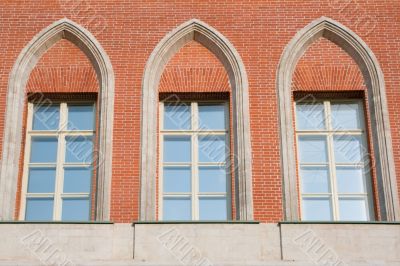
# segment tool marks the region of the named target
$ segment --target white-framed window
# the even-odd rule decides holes
[[[95,132],[95,102],[56,102],[49,104],[28,102],[27,126],[24,162],[20,219],[30,221],[90,221],[93,166],[93,147]]]
[[[296,130],[298,165],[298,170],[300,182],[299,186],[301,198],[301,214],[302,220],[309,221],[369,221],[374,219],[370,165],[365,124],[363,102],[359,100],[322,100],[313,102],[303,101],[295,101]]]
[[[159,182],[159,219],[164,220],[231,220],[231,185],[229,157],[229,113],[228,102],[199,102],[193,101],[184,103],[160,102],[160,128],[159,141],[160,145]]]

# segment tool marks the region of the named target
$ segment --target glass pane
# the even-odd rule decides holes
[[[206,136],[204,137],[199,137],[199,161],[202,162],[224,162],[226,161],[227,151],[226,147],[225,136]]]
[[[336,163],[363,163],[363,156],[368,153],[368,149],[363,144],[361,136],[356,136],[343,135],[339,136],[334,136],[334,151]]]
[[[66,155],[65,162],[70,163],[90,163],[92,162],[93,152],[93,144],[92,139],[91,137],[77,136],[74,136],[70,137],[66,137]]]
[[[163,186],[164,192],[191,192],[191,168],[189,167],[164,167],[164,173]]]
[[[222,130],[226,129],[225,112],[225,106],[223,105],[200,105],[198,106],[199,114],[199,123],[198,127],[201,129],[206,130]]]
[[[186,104],[165,104],[164,109],[164,129],[169,130],[187,130],[191,128],[191,106]]]
[[[58,105],[45,106],[41,106],[35,105],[34,109],[33,122],[32,129],[35,130],[57,130],[59,127],[59,120],[60,114]]]
[[[337,181],[338,191],[340,193],[365,193],[364,181],[363,170],[362,168],[344,167],[337,167],[336,170]]]
[[[296,103],[296,124],[298,130],[320,130],[325,128],[325,124],[324,103]]]
[[[339,204],[340,220],[345,221],[366,221],[368,220],[367,215],[367,205],[365,199],[353,199],[355,198],[350,199],[346,199],[342,198],[343,199],[339,199]]]
[[[332,215],[331,202],[329,198],[324,198],[320,197],[322,198],[303,198],[302,205],[302,220],[307,221],[331,221],[332,219]]]
[[[55,176],[56,172],[55,168],[30,168],[29,172],[28,185],[28,193],[54,193],[55,187]]]
[[[191,209],[191,199],[189,198],[164,198],[163,207],[163,220],[192,220]]]
[[[89,199],[63,199],[62,210],[62,220],[65,221],[89,221],[90,219],[90,208]]]
[[[55,138],[33,137],[31,143],[31,149],[30,162],[33,163],[55,163],[57,159],[57,150],[58,142],[57,138]]]
[[[51,198],[46,199],[42,198],[28,198],[26,201],[26,209],[25,220],[30,221],[49,221],[53,220],[53,206],[54,200]]]
[[[303,163],[323,163],[328,161],[326,137],[324,136],[299,136],[299,146],[300,162]]]
[[[95,120],[94,105],[68,105],[68,129],[71,130],[94,130],[95,122]]]
[[[331,109],[332,125],[334,129],[339,130],[344,130],[361,129],[363,128],[362,124],[363,120],[363,110],[360,110],[361,105],[357,103],[331,103]]]
[[[329,172],[327,167],[302,167],[300,171],[302,189],[302,193],[329,193],[330,191],[329,178]]]
[[[66,193],[89,193],[91,190],[91,179],[92,173],[91,168],[65,168],[64,177],[64,181],[63,192]]]
[[[200,198],[199,203],[199,208],[200,220],[227,220],[227,205],[226,198]]]
[[[164,162],[191,162],[191,137],[183,136],[185,137],[165,136],[164,139]]]
[[[227,186],[226,179],[227,181],[226,171],[224,168],[218,167],[199,167],[199,191],[202,192],[226,192],[227,190]]]

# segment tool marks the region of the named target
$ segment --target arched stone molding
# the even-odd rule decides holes
[[[164,68],[172,56],[189,41],[194,40],[208,48],[223,64],[228,74],[232,90],[233,106],[233,127],[236,186],[237,219],[248,220],[253,220],[252,192],[251,145],[250,136],[248,86],[247,75],[242,61],[238,53],[231,43],[218,31],[200,20],[193,19],[184,23],[165,36],[156,47],[150,56],[145,69],[142,87],[142,98],[141,161],[141,189],[140,220],[156,220],[156,178],[157,156],[157,119],[158,87]]]
[[[370,106],[369,110],[371,117],[374,154],[376,161],[376,168],[380,201],[381,214],[382,220],[395,221],[400,220],[400,212],[397,188],[396,177],[388,112],[385,90],[384,76],[377,59],[371,50],[363,40],[347,27],[329,18],[322,17],[314,21],[298,32],[286,47],[281,57],[277,74],[277,85],[279,102],[282,170],[284,186],[284,205],[285,219],[290,221],[299,220],[298,207],[298,195],[296,185],[296,163],[294,145],[294,135],[292,111],[291,88],[292,76],[299,60],[310,45],[320,37],[324,37],[344,49],[355,61],[361,70],[367,87]]]
[[[114,108],[114,74],[110,60],[103,48],[93,35],[87,30],[71,20],[64,18],[50,25],[35,36],[20,53],[14,65],[9,78],[7,97],[1,168],[0,177],[0,220],[12,220],[14,216],[19,163],[22,138],[22,126],[25,90],[30,73],[45,52],[60,39],[66,39],[72,42],[86,54],[95,69],[99,83],[99,114],[100,124],[98,129],[99,143],[98,157],[99,163],[97,173],[98,174],[96,220],[110,220],[110,199],[111,185],[113,116]]]

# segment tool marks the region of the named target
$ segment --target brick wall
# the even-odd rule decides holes
[[[67,0],[49,1],[6,1],[0,3],[0,49],[1,53],[0,68],[0,113],[4,113],[9,74],[17,57],[25,45],[41,30],[56,20],[66,17],[82,25],[94,34],[109,56],[115,73],[115,103],[111,219],[117,222],[128,222],[139,218],[140,122],[141,89],[144,67],[151,53],[157,44],[168,32],[189,19],[197,18],[217,29],[233,44],[242,58],[248,75],[249,85],[251,134],[253,158],[254,219],[271,223],[282,220],[282,183],[279,141],[276,72],[280,57],[285,47],[297,31],[321,16],[331,17],[345,25],[360,35],[375,54],[384,72],[387,93],[397,175],[400,175],[400,111],[397,106],[400,95],[400,69],[398,63],[400,59],[400,4],[397,0],[379,1],[362,0],[354,1],[335,1],[331,0],[311,1],[163,1],[140,2],[132,1],[71,1]],[[296,90],[316,88],[325,90],[332,84],[340,90],[358,90],[363,83],[358,70],[353,63],[339,48],[325,40],[320,40],[314,44],[299,63],[293,84]],[[64,40],[52,47],[33,71],[26,91],[86,90],[96,91],[94,72],[76,49]],[[207,90],[211,80],[217,81],[219,91],[229,91],[226,75],[218,62],[196,43],[189,43],[167,66],[160,85],[161,91],[173,91],[185,84],[190,84],[187,88],[191,90]],[[66,69],[49,77],[44,73],[52,73],[61,66]],[[4,116],[0,116],[0,132],[4,130]],[[322,78],[315,80],[308,75],[315,72]],[[201,73],[194,71],[200,67],[206,70]],[[324,58],[330,58],[331,64],[325,64]],[[71,81],[78,82],[76,86],[70,87]],[[207,76],[207,82],[200,81]],[[0,146],[3,137],[0,133]],[[321,69],[321,59],[324,63]]]

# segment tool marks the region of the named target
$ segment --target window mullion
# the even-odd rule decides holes
[[[62,200],[61,196],[63,191],[64,171],[64,167],[66,147],[66,138],[65,140],[66,134],[62,132],[64,132],[68,120],[67,115],[68,112],[66,103],[60,103],[60,132],[58,138],[57,166],[56,169],[56,183],[54,199],[54,210],[53,219],[59,221],[62,217]]]
[[[191,174],[192,172],[192,219],[195,220],[199,220],[199,200],[198,196],[199,190],[198,185],[199,181],[198,176],[198,134],[194,132],[196,132],[198,128],[198,106],[197,102],[193,102],[191,103],[192,117],[192,130],[194,131],[192,134],[192,169]]]
[[[329,101],[325,101],[324,106],[325,104],[326,125],[330,133],[328,135],[328,151],[330,180],[331,190],[332,211],[333,213],[333,220],[339,220],[338,197],[337,193],[336,174],[335,158],[334,153],[334,148],[333,137],[334,133],[332,127],[332,123],[331,118],[332,120],[331,111],[331,105]]]

